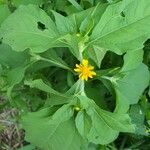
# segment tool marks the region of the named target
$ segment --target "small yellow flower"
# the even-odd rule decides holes
[[[94,70],[94,67],[90,65],[89,64],[88,60],[84,59],[83,59],[81,64],[76,64],[76,68],[73,70],[78,73],[79,73],[79,78],[83,80],[86,80],[87,82],[88,78],[94,78],[92,77],[96,75],[96,72],[92,71]]]

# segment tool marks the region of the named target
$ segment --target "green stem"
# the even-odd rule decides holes
[[[119,150],[123,150],[126,142],[127,140],[127,136],[125,136],[123,140],[119,149]]]
[[[73,73],[74,75],[74,71],[70,68],[69,67],[64,65],[60,63],[58,63],[55,61],[42,57],[39,55],[35,54],[31,54],[36,60],[37,61],[41,61],[39,60],[49,62],[59,67],[67,70]]]

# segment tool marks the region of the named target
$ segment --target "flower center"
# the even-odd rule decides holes
[[[90,71],[88,67],[82,67],[82,73],[85,75],[89,75]]]

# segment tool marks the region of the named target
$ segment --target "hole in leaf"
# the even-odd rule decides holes
[[[123,17],[125,17],[125,15],[123,11],[119,14]]]
[[[59,10],[56,11],[65,17],[67,16],[67,13],[63,11]]]
[[[42,32],[43,31],[46,29],[47,29],[45,25],[46,24],[40,23],[42,22],[37,22],[38,26],[38,30],[39,28]]]

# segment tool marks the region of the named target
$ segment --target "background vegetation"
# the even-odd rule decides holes
[[[81,149],[86,150],[149,150],[150,148],[149,136],[150,128],[150,89],[149,85],[150,55],[150,2],[146,0],[47,0],[0,0],[0,150],[33,150],[37,149],[52,150],[77,150]],[[84,82],[78,79],[78,74],[74,73],[75,64],[80,64],[83,58],[88,59],[90,64],[94,66],[97,74],[95,78],[89,80]],[[52,131],[56,132],[51,136]],[[58,129],[54,130],[57,125]]]

